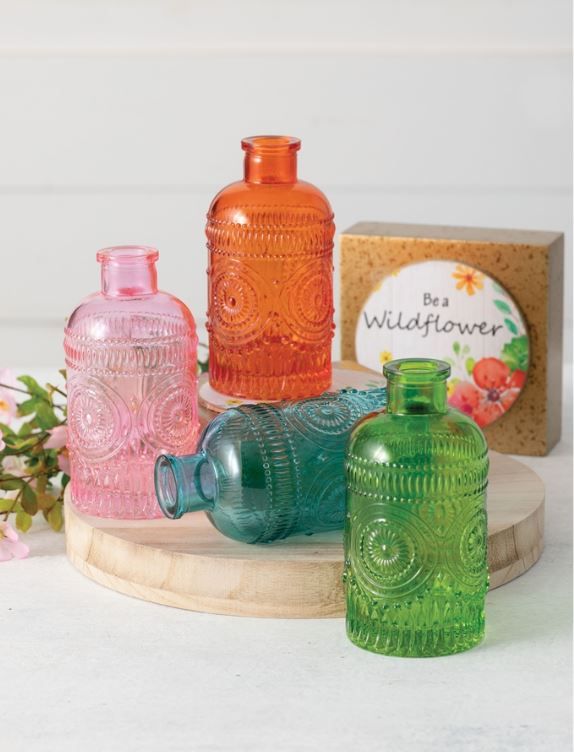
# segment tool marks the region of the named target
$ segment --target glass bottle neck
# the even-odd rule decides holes
[[[446,383],[419,385],[414,386],[406,384],[393,384],[388,382],[388,397],[387,412],[397,414],[422,414],[445,413],[447,409],[447,392]]]
[[[139,297],[145,295],[151,295],[157,292],[157,272],[154,264],[139,264],[132,267],[124,265],[107,264],[103,263],[101,270],[101,289],[103,294],[109,297]]]
[[[103,294],[108,297],[138,297],[155,294],[157,290],[157,274],[155,263],[159,255],[157,249],[135,246],[123,246],[105,249],[98,252],[97,257],[101,264],[101,289]]]
[[[447,410],[447,379],[450,374],[450,366],[443,361],[416,359],[395,360],[383,368],[387,381],[388,397],[387,412],[393,414],[444,414]]]
[[[244,178],[246,182],[253,183],[276,184],[289,184],[297,181],[297,152],[300,147],[300,141],[294,138],[281,136],[257,136],[242,140],[242,147],[245,151],[244,168]]]
[[[204,510],[208,511],[214,508],[216,489],[216,476],[212,465],[205,452],[201,451],[194,455],[182,456],[177,456],[165,454],[158,458],[155,465],[155,487],[157,500],[165,516],[175,520],[185,514],[191,512]]]
[[[244,167],[244,178],[246,182],[255,183],[275,184],[280,183],[293,183],[297,181],[297,157],[296,153],[276,155],[266,155],[255,152],[245,154]]]

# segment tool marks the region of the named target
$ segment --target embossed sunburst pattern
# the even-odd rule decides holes
[[[344,456],[343,439],[340,452],[331,452],[326,456],[327,460],[323,462],[324,467],[320,468],[315,464],[312,471],[304,476],[306,480],[302,502],[301,527],[306,532],[340,529],[344,526],[345,508],[345,480],[341,470]]]
[[[212,513],[217,528],[230,537],[251,543],[267,543],[293,535],[315,533],[342,529],[345,517],[345,492],[344,453],[351,426],[333,434],[334,442],[320,445],[295,428],[287,417],[295,404],[291,402],[280,404],[247,404],[229,409],[215,419],[204,435],[202,445],[221,469],[218,486],[218,500]],[[359,417],[373,410],[383,408],[386,402],[386,389],[376,388],[368,391],[351,390],[339,400],[328,394],[323,398],[302,401],[299,406],[311,401],[316,407],[323,399],[334,413],[330,420],[334,420],[338,411],[345,407],[359,410]]]
[[[255,270],[233,260],[229,260],[226,265],[220,265],[217,272],[213,275],[210,287],[210,305],[211,315],[210,328],[222,345],[232,347],[246,346],[260,335],[269,315],[267,308],[265,290],[261,290],[263,285]]]
[[[408,578],[404,575],[414,566],[416,559],[416,551],[412,540],[396,527],[394,529],[389,526],[387,521],[382,521],[381,526],[372,526],[363,537],[363,555],[366,561],[371,564],[370,573],[379,577],[381,581],[391,586]]]
[[[469,588],[478,588],[483,584],[486,565],[487,537],[487,522],[484,508],[469,505],[461,517],[457,532],[461,529],[458,548],[459,558],[455,565],[455,569],[459,576]]]
[[[190,426],[197,426],[198,420],[194,381],[185,375],[179,375],[166,378],[157,384],[148,398],[141,417],[147,439],[151,444],[162,451],[183,454],[194,450],[198,431],[190,431]]]
[[[327,447],[333,445],[339,445],[341,436],[347,435],[356,421],[369,410],[362,402],[361,395],[341,394],[331,394],[316,398],[311,398],[300,402],[294,403],[285,410],[285,417],[290,426],[306,438],[320,447]]]
[[[240,223],[215,214],[208,220],[209,278],[208,329],[210,340],[210,383],[219,391],[229,395],[259,399],[300,398],[325,391],[330,385],[331,345],[333,326],[332,240],[334,228],[330,214],[295,206],[255,206],[228,210],[229,217],[241,216]]]
[[[199,428],[196,404],[195,337],[183,320],[165,321],[154,315],[139,314],[128,321],[127,317],[106,315],[82,321],[82,330],[66,331],[66,360],[68,368],[68,428],[72,493],[75,505],[82,511],[99,516],[123,518],[145,518],[161,516],[153,485],[154,462],[160,452],[185,453],[195,450]],[[107,331],[110,341],[92,335]]]
[[[281,300],[282,308],[282,318],[294,337],[301,342],[312,342],[325,340],[330,338],[333,314],[333,297],[331,261],[327,259],[316,259],[298,267],[283,289]]]
[[[351,534],[350,547],[351,557],[355,564],[354,574],[359,585],[376,598],[390,599],[412,597],[420,591],[436,569],[437,553],[434,547],[427,545],[432,533],[416,514],[406,508],[396,509],[390,505],[370,503],[351,515]]]
[[[464,437],[448,439],[439,432],[433,445],[426,436],[419,444],[426,450],[417,452],[416,436],[410,435],[402,460],[393,450],[393,440],[389,439],[384,460],[368,459],[350,449],[347,459],[347,514],[345,534],[345,580],[347,596],[347,630],[352,641],[373,651],[396,655],[440,655],[464,650],[481,640],[484,630],[484,597],[488,585],[487,562],[487,522],[485,508],[485,485],[489,462],[480,444],[473,453]],[[395,443],[399,446],[402,439],[396,436]]]
[[[78,451],[88,460],[104,460],[112,456],[120,449],[131,429],[131,416],[127,406],[120,394],[98,378],[86,376],[69,379],[68,386],[68,423],[69,447],[72,452]]]

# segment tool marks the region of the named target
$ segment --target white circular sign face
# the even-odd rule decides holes
[[[452,372],[448,385],[449,403],[472,417],[482,427],[490,424],[506,412],[516,400],[525,383],[529,360],[529,341],[525,321],[515,302],[497,282],[477,269],[452,261],[427,261],[406,266],[384,278],[372,292],[359,315],[356,332],[356,351],[358,363],[379,371],[385,363],[398,358],[423,357],[442,359],[451,365]]]

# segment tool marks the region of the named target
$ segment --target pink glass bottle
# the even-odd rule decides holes
[[[68,401],[68,446],[70,455],[72,497],[77,508],[90,515],[119,518],[149,518],[162,516],[154,491],[154,464],[157,456],[166,452],[184,454],[195,451],[199,429],[197,402],[197,340],[194,320],[188,308],[178,299],[157,289],[156,248],[123,245],[98,251],[97,259],[101,264],[101,291],[86,298],[70,316],[65,331]]]

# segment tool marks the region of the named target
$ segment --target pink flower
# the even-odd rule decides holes
[[[67,427],[64,425],[59,425],[49,431],[50,436],[43,446],[47,449],[59,449],[67,445]]]
[[[19,477],[26,475],[28,472],[26,466],[24,457],[20,455],[9,455],[3,459],[0,469],[4,472]]]
[[[70,476],[70,466],[69,457],[67,449],[65,449],[60,453],[58,455],[58,465],[61,471],[65,473],[66,475]]]
[[[4,387],[0,386],[0,423],[10,424],[12,420],[16,417],[17,411],[17,406],[13,391]],[[8,369],[0,369],[0,384],[17,387],[18,383],[12,371]]]
[[[0,562],[10,560],[13,558],[25,558],[29,553],[29,547],[19,540],[19,536],[8,522],[0,522]]]

